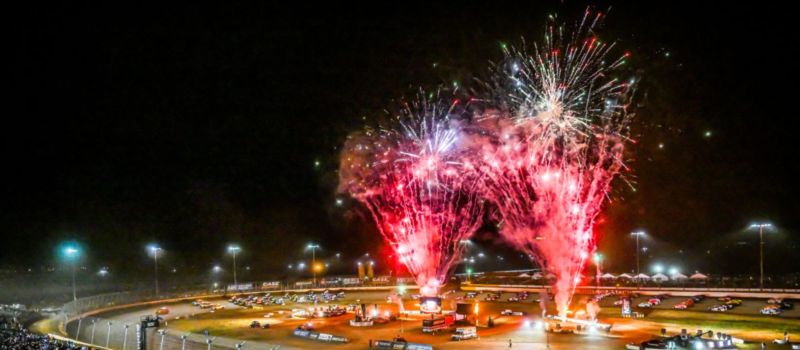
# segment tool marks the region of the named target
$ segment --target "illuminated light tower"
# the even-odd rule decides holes
[[[374,277],[374,261],[369,261],[369,263],[367,267],[367,276],[371,281]]]
[[[233,274],[234,286],[238,285],[237,279],[236,260],[236,256],[239,251],[241,251],[241,248],[237,245],[229,245],[227,249],[229,253],[231,253],[233,257]]]
[[[459,241],[459,244],[463,246],[464,247],[463,254],[464,258],[463,261],[465,262],[469,262],[469,258],[467,258],[474,243],[469,239],[464,239]]]
[[[155,244],[148,245],[148,251],[153,255],[154,261],[154,276],[155,294],[157,298],[159,295],[158,272],[158,258],[163,250],[161,247]]]
[[[317,244],[311,243],[309,243],[306,248],[308,250],[309,248],[312,252],[312,283],[313,286],[316,286],[316,268],[315,251],[321,247]]]
[[[323,270],[323,264],[319,263],[316,263],[316,264],[312,266],[313,271],[316,275],[316,273],[321,273]],[[324,264],[325,267],[327,267],[327,264]]]
[[[595,265],[596,269],[596,287],[599,288],[600,282],[600,273],[601,269],[600,266],[602,262],[603,258],[602,254],[598,252],[596,252],[593,256],[593,261]]]
[[[77,301],[76,284],[76,265],[77,261],[80,256],[80,250],[75,246],[66,246],[63,251],[64,256],[71,262],[72,276],[73,301]]]
[[[365,277],[365,269],[362,263],[359,261],[358,263],[357,261],[358,273],[359,279],[363,281]]]
[[[643,231],[636,231],[631,233],[635,238],[636,242],[636,275],[640,274],[640,247],[639,243],[640,237],[645,236],[645,232]]]
[[[663,266],[659,264],[654,264],[652,268],[653,272],[657,274],[662,273],[664,271]]]
[[[759,233],[759,241],[760,239],[759,248],[759,254],[760,276],[759,280],[760,284],[760,289],[763,290],[764,286],[764,244],[763,233],[765,228],[769,229],[774,226],[770,223],[755,223],[750,225],[750,229],[758,229]]]

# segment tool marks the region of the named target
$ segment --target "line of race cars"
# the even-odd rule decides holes
[[[286,293],[282,296],[272,295],[272,293],[266,293],[262,295],[255,294],[249,295],[242,295],[232,296],[228,301],[232,303],[247,308],[252,308],[258,305],[284,305],[288,302],[301,303],[315,303],[319,302],[328,303],[345,297],[345,292],[332,293],[326,290],[321,293],[317,293],[311,292],[303,294],[294,294]]]
[[[192,302],[192,306],[196,306],[202,309],[211,309],[211,311],[220,310],[224,309],[225,308],[223,305],[206,301],[202,299],[198,299]]]
[[[793,309],[793,303],[789,301],[785,300],[781,298],[772,298],[767,300],[767,304],[760,311],[760,313],[766,315],[779,315],[785,310],[789,310]]]
[[[664,300],[668,298],[670,296],[667,294],[661,294],[651,297],[647,300],[637,305],[637,306],[641,308],[650,308],[656,305],[660,305],[663,301]]]
[[[689,308],[702,301],[705,299],[705,295],[696,295],[684,300],[673,306],[674,309],[684,310]]]
[[[764,315],[780,315],[783,311],[793,309],[793,302],[779,298],[767,299],[767,304],[761,308],[760,313]],[[727,312],[743,304],[743,299],[734,298],[727,296],[717,298],[718,303],[707,308],[712,312]],[[619,299],[614,301],[613,306],[619,306],[623,305],[623,299],[627,299],[631,300],[639,297],[639,293],[615,292],[606,292],[593,295],[591,299],[597,303],[609,296],[619,296]],[[671,307],[676,310],[685,310],[693,307],[706,299],[705,295],[699,294],[687,298]],[[666,299],[672,297],[668,294],[661,294],[650,297],[637,305],[640,308],[651,308],[662,303]],[[502,292],[485,292],[485,296],[482,300],[488,302],[497,301],[501,301]],[[526,292],[519,292],[514,296],[508,297],[507,302],[517,302],[527,300],[530,295]],[[462,296],[458,297],[457,300],[465,300],[477,298],[482,292],[469,292]],[[516,315],[520,313],[509,310],[504,310],[503,315]]]
[[[709,310],[715,312],[726,312],[735,308],[736,307],[741,305],[743,301],[740,299],[735,299],[725,296],[727,297],[721,297],[716,300],[722,302],[721,304],[717,304],[713,306],[709,307]]]
[[[510,297],[505,301],[512,302],[518,302],[526,300],[529,298],[529,293],[525,291],[516,293],[516,295]],[[483,300],[488,302],[493,301],[503,301],[501,299],[503,292],[487,292]],[[475,299],[483,292],[467,292],[465,295],[456,297],[456,300],[470,300]]]

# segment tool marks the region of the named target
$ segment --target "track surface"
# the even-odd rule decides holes
[[[309,307],[308,303],[282,306],[270,306],[261,310],[243,309],[224,300],[208,300],[224,305],[226,309],[212,313],[194,306],[187,302],[169,304],[170,314],[165,316],[164,328],[167,332],[165,348],[180,348],[178,336],[189,333],[188,339],[199,343],[186,349],[206,349],[204,330],[208,330],[217,346],[234,347],[237,342],[246,341],[242,349],[268,349],[277,345],[282,349],[367,349],[370,339],[390,339],[401,333],[408,341],[431,344],[437,349],[508,349],[510,338],[514,348],[545,349],[549,339],[551,349],[622,349],[626,343],[643,341],[664,328],[676,333],[681,327],[680,323],[654,323],[647,320],[632,320],[616,318],[620,309],[612,307],[615,297],[608,297],[600,303],[605,308],[600,317],[615,325],[610,337],[599,335],[547,334],[533,327],[526,327],[526,320],[533,324],[537,321],[540,310],[534,295],[525,302],[484,302],[480,295],[480,325],[486,325],[488,316],[492,315],[495,321],[495,328],[479,328],[480,339],[460,342],[450,341],[449,334],[430,335],[421,333],[421,319],[408,317],[402,324],[398,321],[365,329],[350,327],[348,321],[353,317],[351,313],[340,317],[308,320],[292,319],[283,316],[267,319],[263,316],[269,312]],[[116,349],[122,349],[123,328],[118,325],[137,323],[142,315],[152,314],[157,307],[149,307],[121,310],[100,315],[95,329],[95,344],[105,345],[108,319],[112,322],[110,346]],[[297,325],[311,321],[319,332],[348,337],[351,341],[347,344],[330,344],[292,337],[291,332]],[[335,302],[341,305],[362,302],[371,306],[376,303],[382,312],[398,310],[396,305],[386,303],[387,292],[360,292],[348,294],[345,299]],[[746,300],[742,305],[727,314],[756,316],[758,311],[764,304],[763,300]],[[762,316],[766,321],[777,321],[770,328],[780,328],[785,318],[786,324],[798,327],[800,312],[793,310],[778,318]],[[673,305],[686,298],[673,296],[655,309],[660,310],[672,309]],[[781,332],[776,329],[769,329],[751,334],[767,339],[777,337]],[[80,340],[90,341],[91,322],[83,320]],[[271,323],[271,329],[251,329],[248,324],[254,320]],[[528,312],[528,316],[499,316],[503,309]],[[691,308],[695,311],[702,311],[715,303],[716,299],[709,299]],[[160,336],[151,333],[149,349],[158,349]],[[132,325],[128,333],[127,349],[133,349],[134,333]],[[714,319],[717,314],[705,312],[686,313]],[[407,300],[404,306],[410,310],[417,309],[414,300]],[[459,293],[454,293],[444,302],[451,307]],[[576,304],[580,304],[587,297],[576,297]],[[505,300],[514,294],[504,293],[500,300]],[[76,324],[72,322],[69,329],[74,331]],[[640,298],[633,301],[635,306],[640,302]]]

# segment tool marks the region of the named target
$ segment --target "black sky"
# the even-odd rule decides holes
[[[322,7],[200,8],[196,6],[135,8],[67,4],[16,8],[6,13],[6,107],[4,113],[0,266],[45,266],[54,260],[54,247],[64,239],[77,239],[87,247],[90,262],[134,271],[128,262],[145,260],[144,244],[158,240],[170,253],[173,264],[202,270],[222,257],[224,244],[235,241],[245,246],[247,264],[275,270],[302,256],[301,245],[310,240],[321,242],[328,252],[341,251],[350,257],[379,249],[379,239],[351,201],[335,206],[337,149],[347,133],[363,124],[362,117],[378,115],[389,101],[422,86],[457,80],[468,86],[474,74],[483,74],[488,61],[500,58],[499,43],[539,39],[547,13],[572,20],[580,16],[587,2],[529,2],[525,4],[425,5],[394,3],[386,7]],[[800,227],[797,181],[799,175],[795,125],[796,56],[791,53],[797,40],[788,9],[763,4],[705,7],[690,2],[614,3],[602,35],[634,54],[631,63],[642,79],[632,164],[636,193],[619,181],[603,221],[601,246],[618,269],[630,268],[631,229],[647,229],[656,259],[683,262],[687,267],[718,271],[752,271],[756,236],[742,231],[752,219],[770,219],[781,229],[770,237],[775,270],[799,271],[795,255]],[[490,232],[479,238],[486,246],[496,245]]]

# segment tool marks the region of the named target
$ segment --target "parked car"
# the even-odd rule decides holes
[[[458,327],[450,339],[458,341],[470,339],[477,338],[477,327]]]

